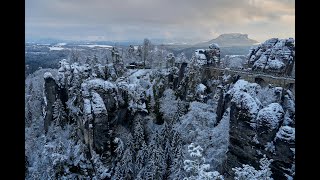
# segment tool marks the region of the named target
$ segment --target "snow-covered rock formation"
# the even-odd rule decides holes
[[[232,85],[230,90],[225,95],[225,108],[230,108],[230,144],[228,148],[227,157],[223,169],[226,178],[230,178],[234,176],[232,169],[236,167],[240,167],[244,164],[248,164],[254,168],[259,169],[259,161],[265,154],[268,159],[273,159],[270,165],[273,179],[282,179],[288,176],[294,176],[294,168],[292,171],[292,166],[294,163],[294,152],[290,149],[294,148],[295,141],[294,110],[294,100],[292,94],[289,90],[285,91],[279,87],[269,87],[261,88],[258,84],[245,81],[240,79],[236,83]]]
[[[293,38],[284,39],[272,38],[259,45],[258,47],[251,49],[248,55],[248,64],[254,71],[258,71],[275,74],[279,75],[294,76],[295,53],[295,42]]]
[[[65,59],[61,60],[59,69],[37,72],[41,81],[34,77],[28,77],[26,83],[26,149],[26,179],[126,179],[182,179],[207,178],[226,179],[239,178],[250,174],[252,178],[265,178],[282,179],[286,177],[294,177],[295,169],[295,95],[284,87],[264,86],[246,81],[237,74],[229,74],[223,71],[210,73],[193,57],[190,61],[182,54],[176,57],[172,53],[162,59],[167,61],[167,66],[157,66],[157,68],[145,69],[141,67],[126,69],[119,55],[112,63],[102,64],[96,59],[80,62],[71,62]],[[269,49],[285,49],[290,41],[269,40],[262,47]],[[275,57],[280,58],[283,51],[274,51]],[[36,109],[40,111],[44,112],[34,113]],[[262,54],[266,52],[258,49]]]

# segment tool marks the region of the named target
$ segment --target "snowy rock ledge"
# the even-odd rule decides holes
[[[45,78],[43,79],[53,78],[52,74],[49,72],[45,72],[43,76]]]

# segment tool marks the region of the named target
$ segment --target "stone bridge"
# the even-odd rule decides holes
[[[292,77],[284,77],[267,74],[256,72],[251,72],[236,70],[230,69],[226,69],[214,67],[205,67],[205,75],[209,78],[220,78],[224,75],[232,75],[230,76],[238,75],[243,79],[248,81],[250,82],[254,82],[262,86],[263,87],[269,84],[273,84],[273,85],[289,89],[294,93],[295,93],[295,79]]]

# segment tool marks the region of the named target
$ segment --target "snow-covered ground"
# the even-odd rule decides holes
[[[61,47],[57,47],[53,46],[54,47],[49,47],[50,51],[56,50],[57,51],[65,49],[66,48]]]
[[[88,47],[93,48],[96,47],[107,48],[111,48],[114,46],[106,45],[79,45],[77,46]]]

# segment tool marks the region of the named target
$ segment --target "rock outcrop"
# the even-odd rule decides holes
[[[48,74],[45,77],[45,91],[47,102],[45,126],[48,126],[52,120],[52,105],[56,99],[64,96],[66,108],[68,111],[69,123],[74,122],[78,125],[77,135],[85,143],[92,153],[97,153],[105,157],[110,160],[113,152],[112,148],[114,136],[113,130],[117,125],[122,124],[130,130],[133,118],[136,112],[149,112],[146,108],[146,100],[152,91],[152,84],[150,84],[150,79],[144,79],[149,77],[148,70],[138,70],[131,74],[126,74],[126,78],[120,76],[127,71],[121,67],[114,64],[109,64],[105,65],[97,64],[94,65],[74,63],[70,65],[68,60],[61,60],[57,81]]]
[[[272,176],[275,180],[284,178],[287,176],[294,176],[294,159],[295,135],[294,120],[290,119],[294,116],[294,100],[289,90],[285,93],[280,93],[281,97],[279,103],[277,96],[279,96],[279,88],[273,88],[274,94],[273,102],[270,103],[264,106],[265,103],[263,97],[259,95],[259,91],[263,92],[257,84],[253,83],[249,83],[240,79],[233,86],[225,95],[224,104],[228,104],[224,108],[230,107],[230,121],[229,140],[230,144],[228,150],[226,159],[223,165],[223,172],[226,179],[232,179],[234,175],[232,168],[237,167],[241,167],[242,164],[248,164],[259,170],[259,161],[265,154],[268,159],[274,159],[270,166],[272,172]]]
[[[295,42],[293,38],[285,39],[272,38],[259,45],[258,47],[251,49],[248,55],[248,65],[255,71],[259,71],[272,74],[281,75],[292,76],[294,71],[295,57]]]
[[[58,92],[58,86],[54,78],[53,78],[51,73],[47,72],[44,75],[45,82],[44,85],[44,95],[46,107],[45,108],[46,115],[45,113],[44,128],[45,132],[49,131],[48,130],[48,128],[52,121],[53,115],[53,105],[56,100]]]

